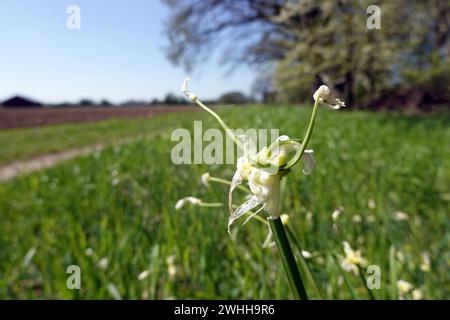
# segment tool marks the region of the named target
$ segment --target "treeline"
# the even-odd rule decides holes
[[[450,105],[450,2],[439,0],[326,0],[316,1],[280,0],[203,1],[189,0],[165,0],[171,7],[171,16],[166,30],[168,42],[167,55],[174,63],[183,65],[187,68],[201,67],[202,63],[214,48],[224,48],[222,61],[237,70],[236,65],[247,64],[261,71],[261,76],[255,84],[255,89],[264,101],[309,102],[311,93],[320,84],[325,84],[335,89],[351,108],[429,108],[435,105]]]
[[[57,104],[61,107],[79,106],[84,107],[132,107],[155,106],[169,105],[172,106],[182,106],[192,104],[191,102],[186,99],[184,95],[171,93],[167,93],[163,99],[159,99],[155,98],[149,101],[141,100],[130,100],[117,104],[115,104],[105,99],[98,102],[88,99],[83,99],[78,103],[67,103]],[[258,98],[250,96],[238,91],[231,91],[223,94],[216,99],[205,100],[204,102],[213,105],[234,104],[238,104],[240,105],[254,102],[258,102]]]
[[[44,104],[28,98],[16,96],[2,102],[0,105],[6,108],[18,108],[41,107],[45,106],[52,107],[141,107],[162,106],[166,105],[171,106],[182,106],[192,104],[182,95],[177,95],[173,93],[169,93],[162,99],[153,99],[148,101],[142,100],[130,100],[120,103],[113,103],[106,99],[103,99],[99,101],[88,99],[82,99],[78,102],[73,103],[71,102],[66,102],[54,104]],[[221,95],[218,99],[206,100],[204,102],[211,105],[223,105],[238,104],[240,105],[248,103],[257,102],[257,99],[238,91],[233,91]]]

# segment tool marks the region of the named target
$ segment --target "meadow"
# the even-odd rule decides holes
[[[18,155],[23,158],[45,152],[137,135],[136,140],[123,144],[114,144],[93,154],[65,162],[57,166],[0,184],[0,299],[44,299],[291,299],[291,293],[275,246],[264,246],[268,227],[254,219],[242,227],[240,219],[233,227],[231,237],[227,232],[228,209],[188,206],[175,210],[175,203],[183,196],[196,196],[206,202],[227,202],[228,187],[218,184],[202,185],[200,177],[204,172],[230,180],[235,169],[233,165],[173,165],[170,156],[174,143],[169,139],[174,128],[193,129],[193,120],[203,120],[203,128],[219,126],[202,111],[162,115],[147,119],[110,120],[93,124],[77,124],[0,132],[0,162],[6,163]],[[369,295],[360,278],[341,269],[340,260],[343,255],[342,242],[347,241],[365,257],[370,265],[379,265],[381,272],[381,288],[372,291],[376,299],[398,299],[397,280],[406,280],[422,291],[425,299],[450,299],[450,203],[450,117],[448,113],[414,117],[394,113],[336,112],[320,109],[311,143],[317,162],[316,171],[305,177],[297,167],[289,176],[283,190],[283,209],[290,218],[288,224],[298,242],[294,249],[298,259],[302,249],[312,254],[306,259],[299,259],[308,292],[313,299],[368,299]],[[281,134],[302,138],[311,111],[311,107],[252,106],[248,107],[217,109],[222,117],[232,128],[279,128]],[[66,269],[70,264],[81,267],[81,290],[68,290]],[[429,256],[428,268],[424,267],[424,256]]]
[[[175,126],[179,118],[168,115],[162,114],[155,121],[151,118],[147,118],[119,119],[115,118],[96,122],[72,123],[64,123],[38,127],[24,128],[17,128],[0,131],[0,165],[10,163],[11,161],[24,160],[44,154],[64,151],[68,149],[75,149],[98,144],[111,144],[123,142],[123,140],[132,139],[138,136],[150,136],[168,126]],[[32,114],[23,112],[23,117],[32,117]],[[73,121],[78,119],[64,119],[68,121]],[[192,117],[192,115],[187,114],[183,117]],[[14,119],[21,124],[20,119]]]

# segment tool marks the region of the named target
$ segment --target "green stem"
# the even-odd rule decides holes
[[[227,135],[229,135],[236,144],[241,150],[244,150],[244,147],[237,137],[235,136],[233,132],[220,117],[220,116],[211,109],[204,104],[196,97],[193,100],[196,104],[209,113],[216,119],[225,131]]]
[[[218,183],[231,186],[231,182],[227,180],[221,178],[215,177],[211,177],[210,176],[209,181]],[[250,194],[251,193],[249,189],[241,185],[238,185],[237,188],[245,192]]]
[[[390,298],[395,301],[398,297],[397,292],[397,276],[395,255],[395,251],[396,251],[394,246],[393,244],[390,248],[389,255],[389,272],[390,280],[391,292],[391,296]]]
[[[341,267],[340,262],[339,264],[339,259],[336,253],[334,252],[333,251],[331,255],[336,265],[344,279],[345,283],[347,286],[349,290],[353,300],[355,300],[359,299],[357,294],[352,285],[351,284],[350,280],[347,275],[346,271],[344,271]]]
[[[203,203],[203,202],[197,205],[200,207],[222,207],[223,205],[223,203]]]
[[[287,164],[283,169],[288,169],[292,167],[296,164],[298,163],[306,149],[311,138],[317,114],[319,103],[319,99],[317,99],[314,104],[314,105],[309,125],[307,131],[303,140],[301,144],[301,147],[294,156]]]
[[[364,276],[363,272],[364,272],[363,268],[359,265],[358,264],[359,275],[364,286],[366,288],[371,299],[372,300],[376,300],[372,292],[367,285],[367,281],[365,277]]]
[[[289,226],[286,226],[286,230],[289,237],[290,237],[294,244],[297,248],[299,254],[298,255],[300,262],[304,269],[306,276],[314,287],[315,290],[320,299],[323,299],[323,296],[317,284],[310,268],[307,261],[306,260],[303,256],[302,249],[299,242],[296,237],[295,234]]]
[[[272,230],[282,262],[285,271],[294,297],[296,299],[308,300],[305,288],[302,281],[296,262],[283,225],[280,218],[278,217],[275,219],[269,219],[270,226]]]

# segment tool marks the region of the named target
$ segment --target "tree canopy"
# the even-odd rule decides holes
[[[308,99],[313,86],[323,83],[339,91],[345,98],[348,105],[355,107],[368,106],[394,92],[403,92],[408,96],[409,90],[421,91],[419,103],[427,100],[450,101],[450,61],[450,5],[449,1],[423,0],[371,1],[367,0],[325,0],[321,1],[305,0],[164,0],[172,8],[166,30],[168,38],[167,55],[172,61],[188,68],[194,68],[217,48],[221,49],[223,62],[233,66],[237,64],[247,64],[257,68],[273,65],[271,77],[278,98],[290,102],[299,102]],[[380,29],[369,29],[367,20],[373,13],[367,8],[375,4],[380,10]]]

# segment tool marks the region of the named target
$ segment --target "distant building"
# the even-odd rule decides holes
[[[16,108],[19,107],[42,107],[42,103],[37,102],[23,97],[17,96],[15,96],[3,102],[2,105],[4,107]]]

